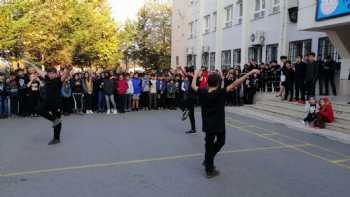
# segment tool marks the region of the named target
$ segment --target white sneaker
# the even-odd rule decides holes
[[[117,110],[115,110],[114,109],[113,114],[118,114]]]
[[[107,114],[110,114],[112,112],[109,110],[107,110]]]
[[[91,110],[90,109],[90,114],[94,114],[95,113]]]

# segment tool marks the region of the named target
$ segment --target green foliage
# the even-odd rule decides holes
[[[132,59],[147,69],[156,69],[169,68],[171,60],[171,7],[169,4],[159,3],[152,1],[147,1],[144,7],[139,10],[137,21],[135,23],[127,22],[124,29],[123,34],[125,34],[123,42],[127,41],[124,48],[124,57],[130,58]]]
[[[122,56],[118,49],[120,45],[119,32],[116,24],[111,15],[107,0],[18,0],[13,3],[0,5],[0,49],[6,49],[11,51],[13,55],[19,58],[25,58],[45,64],[50,65],[56,65],[68,63],[73,63],[80,66],[92,66],[105,67],[115,65]]]

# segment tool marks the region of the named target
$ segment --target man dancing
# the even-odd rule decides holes
[[[40,104],[36,110],[37,114],[52,122],[54,132],[54,136],[52,140],[47,145],[54,145],[60,143],[60,137],[62,125],[61,114],[61,109],[62,105],[61,98],[61,94],[62,82],[66,81],[69,78],[72,67],[71,65],[65,65],[64,70],[61,76],[58,75],[57,70],[53,67],[48,67],[45,72],[35,66],[33,67],[40,76],[44,79],[45,85],[44,84],[45,92],[44,101]]]
[[[206,133],[205,142],[205,159],[203,163],[205,167],[207,178],[212,178],[219,175],[219,171],[215,168],[214,163],[214,159],[217,154],[225,144],[225,134],[226,130],[225,125],[225,104],[226,92],[230,92],[235,90],[235,89],[252,75],[261,73],[259,70],[253,70],[236,81],[235,81],[226,88],[221,88],[222,84],[222,78],[220,74],[216,72],[210,73],[208,77],[208,88],[203,89],[199,89],[196,82],[198,78],[201,74],[198,72],[196,72],[193,78],[192,85],[192,89],[198,93],[199,98],[201,106],[202,116],[202,130]]]

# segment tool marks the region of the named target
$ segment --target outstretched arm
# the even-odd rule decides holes
[[[255,69],[251,71],[242,77],[235,81],[225,89],[227,90],[225,91],[229,92],[234,90],[239,86],[252,75],[254,74],[258,74],[261,72],[257,69]]]

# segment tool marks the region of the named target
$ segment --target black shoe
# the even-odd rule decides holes
[[[188,134],[194,134],[198,133],[194,130],[191,130],[184,133]]]
[[[213,178],[217,176],[219,176],[220,172],[218,170],[214,169],[213,171],[209,171],[209,173],[207,170],[206,175],[208,179],[209,179]]]
[[[60,143],[60,140],[56,139],[51,140],[48,144],[49,145],[55,145]]]
[[[207,167],[205,165],[205,161],[203,161],[202,164],[203,167]],[[216,169],[216,166],[214,164],[214,169]]]

